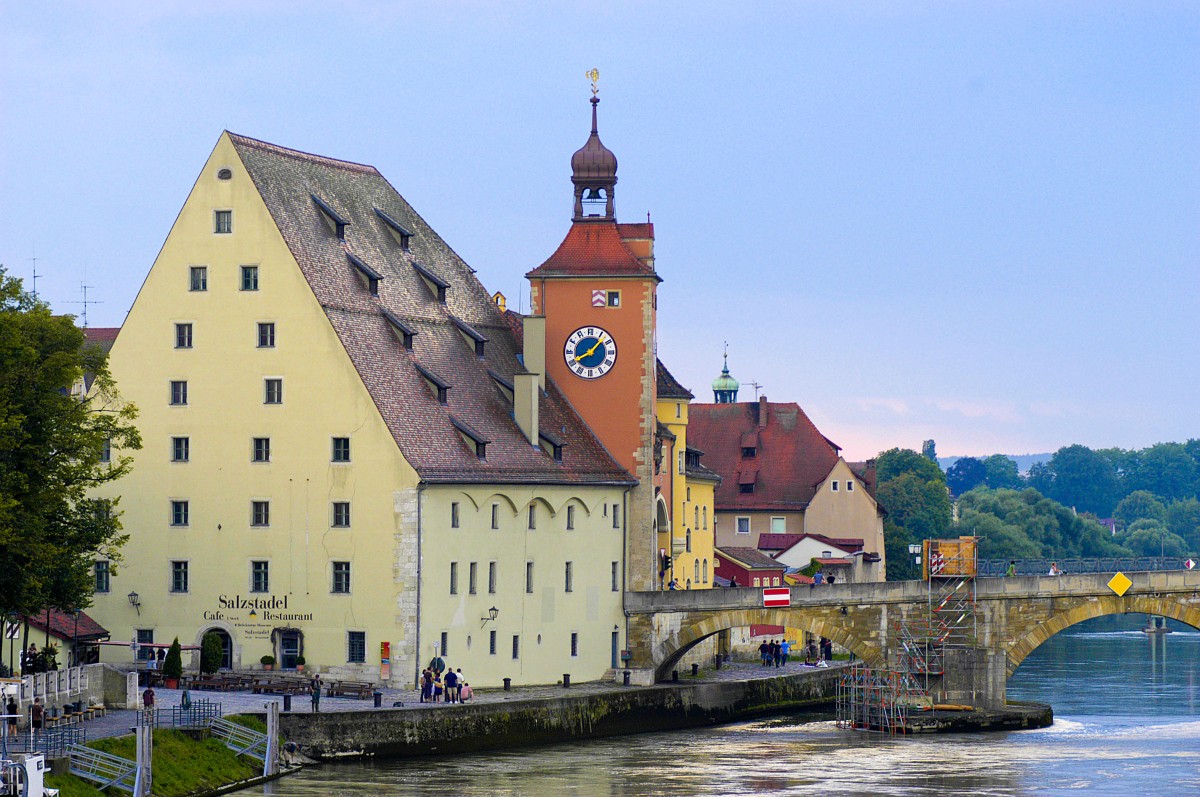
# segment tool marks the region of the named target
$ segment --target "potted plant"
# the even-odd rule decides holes
[[[260,662],[262,665],[264,670],[268,671],[272,670],[275,663],[275,659],[272,655],[264,655],[260,658]]]
[[[295,658],[295,664],[297,672],[303,672],[305,667],[306,662],[305,657],[301,655]]]
[[[165,688],[177,689],[183,672],[180,640],[176,637],[170,647],[163,662],[163,676]]]

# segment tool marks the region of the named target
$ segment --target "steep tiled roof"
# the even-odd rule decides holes
[[[110,351],[120,331],[120,327],[114,328],[102,328],[90,327],[83,330],[86,342],[97,346],[106,353]]]
[[[661,399],[691,399],[695,396],[677,381],[661,361],[656,358],[657,378],[657,397]]]
[[[231,141],[296,261],[404,456],[426,482],[569,483],[631,483],[631,476],[615,462],[549,379],[539,407],[540,425],[565,443],[561,462],[528,442],[515,423],[512,405],[492,374],[509,381],[520,368],[518,343],[509,322],[471,270],[373,167],[325,158],[230,134]],[[379,275],[378,296],[372,296],[348,254],[367,264]],[[342,241],[330,228],[314,197],[334,209],[346,224]],[[416,367],[417,363],[449,385],[443,405]],[[404,349],[384,311],[416,333],[411,350]],[[480,459],[459,432],[468,427],[487,443],[485,459]],[[377,210],[412,234],[407,252],[396,239],[388,222]],[[486,339],[482,358],[463,337],[463,325]],[[422,271],[447,284],[443,304]]]
[[[614,221],[585,221],[573,223],[565,238],[556,251],[542,264],[528,273],[527,277],[587,275],[640,276],[655,276],[654,270],[635,255],[622,240],[621,232]]]
[[[847,463],[854,474],[860,480],[871,495],[875,496],[877,481],[876,461],[872,459],[864,462],[853,462]]]
[[[783,564],[773,559],[756,549],[747,547],[719,547],[715,550],[720,554],[736,561],[749,569],[765,569],[778,570],[786,568]]]
[[[823,544],[851,553],[862,551],[865,542],[860,538],[834,538],[818,534],[776,534],[766,533],[759,536],[758,546],[760,550],[781,552],[786,551],[805,539],[812,539]]]
[[[723,481],[716,491],[716,508],[721,511],[740,509],[782,510],[805,508],[819,485],[838,461],[837,453],[796,403],[769,403],[764,400],[759,402],[724,404],[691,404],[689,410],[688,440],[706,452],[706,464],[722,476]],[[754,458],[742,458],[743,440],[754,441],[756,448]],[[739,487],[744,483],[754,483],[753,492],[743,493]],[[766,411],[765,426],[759,427],[759,416]]]
[[[56,609],[49,609],[49,632],[62,639],[94,640],[108,637],[110,632],[84,612],[80,611],[77,625],[75,615]],[[47,631],[47,612],[41,612],[37,614],[24,616],[30,627],[43,632]]]

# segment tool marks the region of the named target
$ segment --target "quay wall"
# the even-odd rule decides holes
[[[420,709],[282,714],[280,731],[285,741],[299,743],[304,754],[316,758],[355,756],[409,757],[451,753],[467,753],[637,733],[673,730],[753,718],[785,710],[833,704],[840,670],[829,669],[744,681],[719,681],[574,693],[564,689],[562,696],[511,700]]]

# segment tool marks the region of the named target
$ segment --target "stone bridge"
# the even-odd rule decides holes
[[[896,648],[892,639],[900,622],[928,616],[930,585],[924,581],[792,586],[790,608],[764,608],[762,589],[752,588],[626,593],[625,601],[633,659],[628,663],[644,683],[663,680],[686,652],[701,641],[726,629],[754,625],[778,625],[827,637],[873,666],[896,666]],[[1132,584],[1122,597],[1107,586],[1113,573],[976,579],[976,643],[974,649],[947,651],[945,679],[932,687],[939,699],[991,708],[1003,706],[1007,678],[1035,648],[1054,634],[1084,620],[1107,615],[1133,613],[1166,616],[1200,629],[1200,571],[1160,571],[1128,574]]]

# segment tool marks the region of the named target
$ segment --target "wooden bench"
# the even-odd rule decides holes
[[[358,699],[366,699],[370,697],[374,690],[373,684],[358,682],[336,681],[329,684],[327,688],[327,695],[330,697],[336,697],[340,696],[349,697],[354,697]]]

